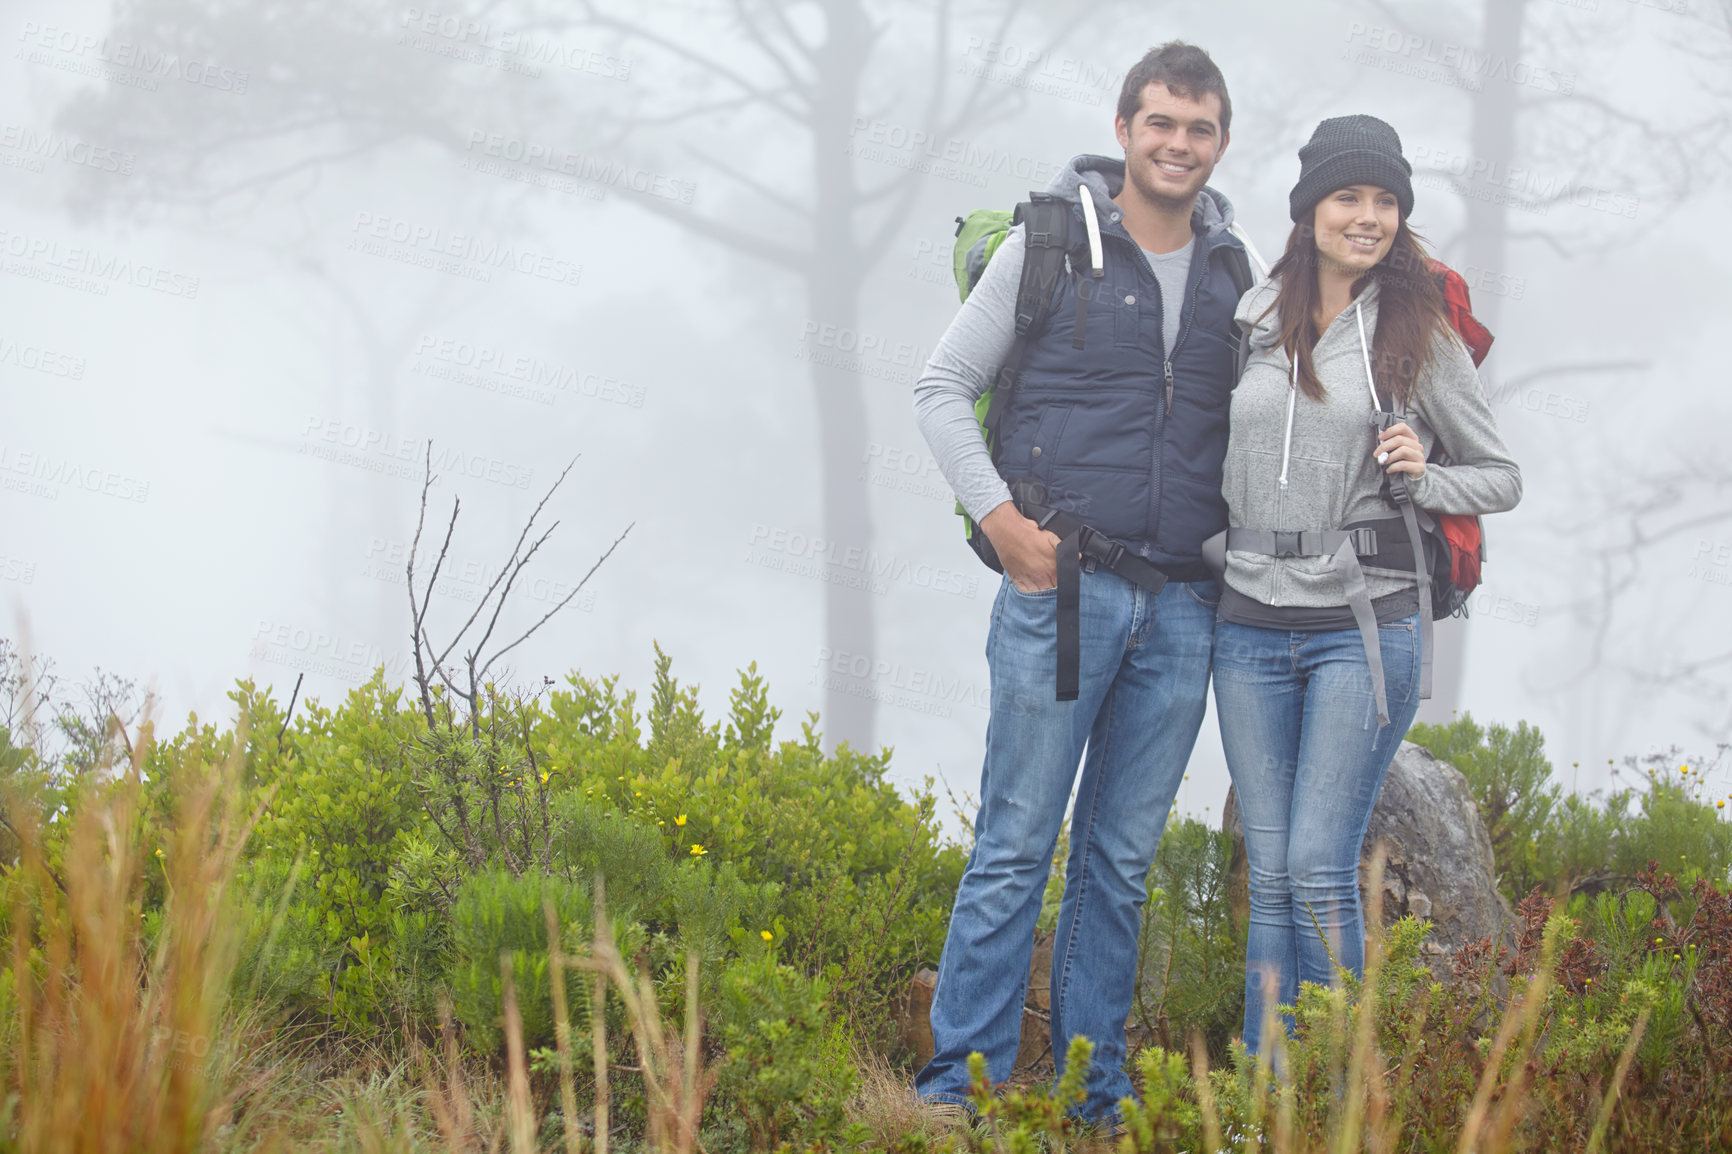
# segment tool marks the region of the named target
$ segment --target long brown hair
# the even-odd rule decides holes
[[[1372,367],[1379,394],[1389,407],[1406,407],[1415,394],[1417,382],[1429,365],[1437,337],[1453,334],[1436,276],[1429,269],[1429,258],[1421,239],[1403,218],[1388,253],[1351,286],[1355,299],[1373,279],[1380,285],[1375,335],[1372,339]],[[1314,319],[1319,297],[1319,261],[1313,221],[1303,221],[1293,226],[1284,253],[1269,272],[1280,280],[1276,309],[1280,343],[1297,362],[1299,387],[1312,399],[1322,399],[1326,392],[1315,372],[1312,352],[1320,336]]]

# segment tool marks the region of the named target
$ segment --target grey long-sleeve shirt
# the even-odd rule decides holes
[[[1011,499],[1009,489],[998,473],[982,436],[973,406],[995,380],[1015,338],[1015,303],[1025,256],[1024,228],[1020,224],[1011,228],[933,352],[913,391],[916,422],[932,451],[939,468],[970,517],[978,524],[990,510]]]

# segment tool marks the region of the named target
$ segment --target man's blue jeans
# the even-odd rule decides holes
[[[969,1052],[982,1052],[993,1083],[1009,1079],[1017,1052],[1037,918],[1070,793],[1083,764],[1072,820],[1066,886],[1056,930],[1051,981],[1051,1034],[1060,1069],[1070,1037],[1083,1034],[1095,1044],[1084,1116],[1116,1119],[1118,1101],[1133,1092],[1123,1068],[1146,877],[1204,715],[1218,587],[1214,582],[1169,582],[1157,597],[1104,569],[1081,574],[1079,697],[1073,702],[1056,702],[1056,589],[1026,594],[1005,578],[996,601],[987,646],[992,701],[973,848],[953,909],[930,1015],[936,1054],[916,1078],[916,1093],[929,1100],[966,1103]]]
[[[1385,774],[1418,709],[1420,642],[1417,615],[1378,628],[1391,724],[1380,729],[1362,638],[1356,629],[1306,633],[1217,623],[1213,681],[1222,740],[1242,822],[1249,869],[1249,914],[1243,1043],[1258,1054],[1269,988],[1278,1004],[1293,1005],[1303,981],[1327,986],[1336,978],[1330,956],[1350,973],[1364,975],[1364,931],[1357,878],[1361,847]]]

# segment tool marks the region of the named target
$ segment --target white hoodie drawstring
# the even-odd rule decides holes
[[[1296,384],[1297,376],[1297,361],[1295,356],[1292,360],[1289,396],[1287,411],[1286,429],[1283,446],[1282,466],[1279,481],[1280,488],[1285,489],[1288,485],[1288,476],[1297,392]]]
[[[1355,306],[1358,331],[1362,352],[1362,356],[1367,378],[1368,387],[1374,412],[1382,412],[1370,363],[1361,303],[1356,301]]]
[[[1080,201],[1082,206],[1090,252],[1092,270],[1098,277],[1104,268],[1102,246],[1097,215],[1092,194],[1086,183],[1079,183],[1078,188]]]

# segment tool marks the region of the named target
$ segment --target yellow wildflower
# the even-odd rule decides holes
[[[760,932],[762,939],[766,942],[772,942],[774,939],[774,935],[771,931],[765,930]]]
[[[695,857],[707,854],[709,852],[700,844],[693,843],[690,849],[690,855]]]
[[[687,820],[687,815],[682,813],[676,816],[675,821],[676,826],[681,827],[685,827]]]

